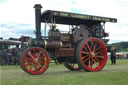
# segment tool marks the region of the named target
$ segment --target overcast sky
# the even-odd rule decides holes
[[[91,15],[102,16],[106,17],[117,18],[119,22],[115,23],[106,23],[106,32],[108,32],[110,36],[109,37],[110,41],[109,43],[124,41],[128,41],[128,0],[0,0],[0,37],[4,37],[6,39],[10,38],[8,37],[13,37],[18,38],[22,35],[32,36],[33,37],[35,36],[33,32],[35,29],[35,14],[34,7],[33,9],[34,4],[41,4],[43,7],[42,12],[49,9],[52,10],[56,10],[70,12],[86,14]],[[43,30],[42,31],[43,33]]]

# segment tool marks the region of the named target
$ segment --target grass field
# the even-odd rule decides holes
[[[29,74],[24,72],[19,66],[1,66],[0,73],[0,81],[1,85],[128,85],[128,59],[120,59],[122,60],[117,60],[117,65],[112,65],[110,64],[110,60],[108,60],[106,66],[99,72],[92,72],[76,71],[77,72],[70,71],[67,69],[62,65],[58,65],[50,64],[49,68],[48,69],[44,74],[38,75],[29,75]]]

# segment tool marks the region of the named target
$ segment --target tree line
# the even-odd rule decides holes
[[[128,42],[120,42],[116,43],[108,44],[110,46],[115,46],[117,51],[120,52],[128,52]]]

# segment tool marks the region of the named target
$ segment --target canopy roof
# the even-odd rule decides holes
[[[56,23],[57,24],[61,24],[72,25],[76,25],[83,24],[91,22],[111,22],[116,23],[117,21],[117,19],[113,18],[104,17],[96,16],[81,14],[67,12],[57,11],[49,10],[44,11],[41,15],[41,22],[45,22],[50,23],[51,22],[51,18],[54,18]]]
[[[19,41],[7,40],[0,40],[0,44],[11,45],[18,45],[22,43]]]

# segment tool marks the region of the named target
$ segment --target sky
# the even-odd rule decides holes
[[[110,39],[109,43],[113,43],[123,41],[128,41],[128,4],[128,0],[0,0],[0,37],[2,37],[5,39],[7,39],[11,37],[19,38],[22,35],[34,37],[35,36],[34,32],[35,28],[35,12],[33,6],[36,4],[41,4],[43,7],[42,12],[46,10],[54,10],[70,12],[77,13],[92,15],[108,17],[115,18],[119,19],[117,23],[111,23],[107,22],[105,26],[105,31],[110,34],[109,35],[108,39]],[[43,31],[43,27],[44,27],[42,23],[42,33]],[[66,30],[62,28],[61,30]]]

